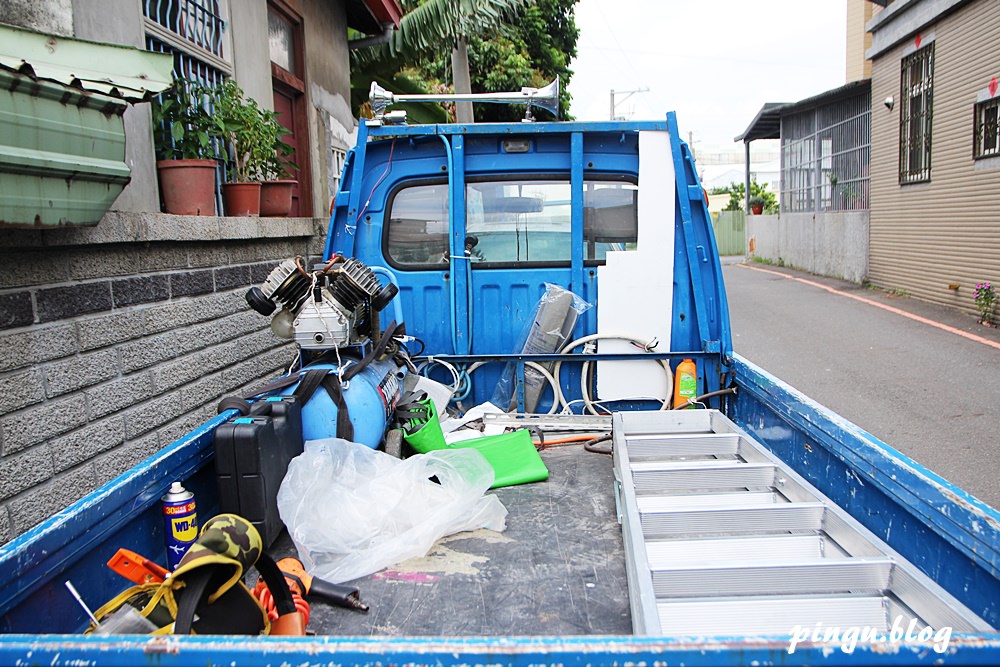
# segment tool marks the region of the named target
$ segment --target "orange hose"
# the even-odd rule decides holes
[[[267,586],[265,581],[261,578],[257,582],[252,592],[253,596],[259,601],[267,614],[270,621],[277,621],[278,615],[273,598],[270,591]],[[308,625],[310,614],[310,604],[298,593],[297,587],[291,590],[294,604],[298,612],[302,613],[303,625]]]
[[[600,436],[592,434],[587,434],[585,435],[579,435],[550,440],[546,440],[543,442],[533,442],[537,446],[546,446],[579,442],[584,442],[592,440]]]

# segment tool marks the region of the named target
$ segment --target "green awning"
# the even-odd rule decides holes
[[[172,56],[132,48],[61,37],[0,25],[0,227],[43,228],[97,224],[130,180],[130,169],[125,160],[125,133],[122,115],[130,102],[143,102],[172,85]]]
[[[171,55],[150,52],[131,47],[46,34],[0,24],[0,67],[29,76],[33,80],[45,80],[131,102],[144,102],[167,88],[173,83]]]

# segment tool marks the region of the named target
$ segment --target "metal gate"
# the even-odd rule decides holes
[[[720,256],[744,255],[746,251],[745,224],[745,215],[743,211],[721,211],[712,218],[712,225]]]

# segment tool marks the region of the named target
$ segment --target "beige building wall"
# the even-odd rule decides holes
[[[846,82],[850,82],[871,77],[871,61],[866,58],[865,53],[871,46],[871,34],[866,31],[866,23],[871,19],[877,6],[869,0],[846,0],[847,9],[846,32]]]
[[[973,112],[978,93],[987,89],[991,78],[998,75],[997,45],[1000,41],[1000,4],[994,0],[977,0],[920,29],[921,45],[935,43],[931,168],[930,182],[901,186],[898,181],[899,161],[900,60],[914,49],[914,34],[874,58],[872,86],[871,212],[869,278],[878,287],[903,290],[918,298],[976,313],[972,293],[975,284],[984,280],[1000,283],[1000,158],[973,160]],[[882,101],[891,96],[897,101],[892,111]]]

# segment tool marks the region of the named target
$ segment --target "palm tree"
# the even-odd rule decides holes
[[[364,100],[368,93],[370,82],[374,80],[387,89],[397,93],[415,93],[424,92],[418,82],[406,75],[405,63],[413,64],[423,58],[440,52],[442,44],[452,44],[453,83],[456,93],[471,93],[466,40],[470,36],[483,34],[500,29],[522,8],[534,0],[404,0],[401,4],[408,10],[387,44],[352,51],[352,102],[357,103]],[[443,109],[431,110],[408,107],[408,115],[419,122],[441,122],[448,119]],[[457,106],[459,122],[472,122],[471,103],[461,103]]]

